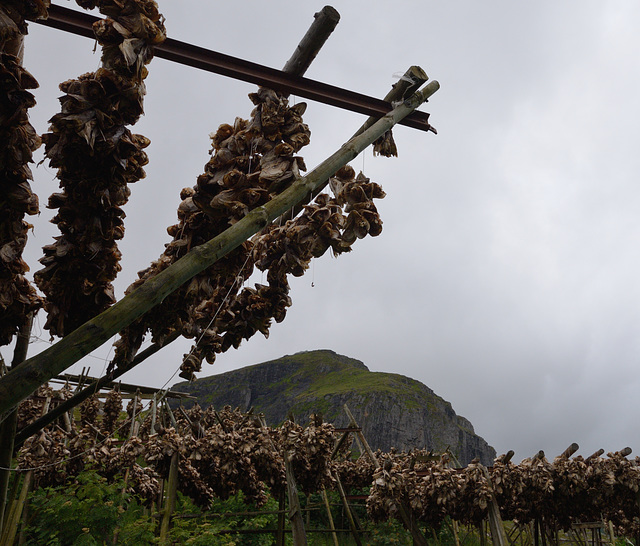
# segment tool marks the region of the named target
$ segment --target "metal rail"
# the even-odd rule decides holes
[[[380,117],[388,113],[394,107],[386,101],[292,74],[173,39],[168,38],[161,44],[153,48],[155,56],[189,66],[280,91],[366,115]],[[49,9],[49,18],[45,20],[36,20],[40,24],[89,38],[96,39],[91,25],[100,19],[94,16],[57,5],[51,5]],[[429,113],[415,111],[399,123],[419,130],[435,132],[428,122]]]

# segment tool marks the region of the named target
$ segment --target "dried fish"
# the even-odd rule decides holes
[[[106,0],[95,2],[79,2],[82,7],[97,7],[108,17],[94,24],[95,35],[102,48],[102,67],[96,71],[62,83],[61,111],[50,120],[50,132],[44,135],[45,152],[51,166],[57,169],[62,193],[54,193],[49,200],[49,207],[59,211],[51,222],[56,223],[62,235],[56,238],[54,243],[43,248],[44,256],[40,261],[44,267],[34,275],[37,285],[46,296],[47,320],[44,327],[53,335],[64,336],[114,303],[112,282],[121,268],[117,241],[124,236],[124,213],[121,207],[126,204],[130,193],[128,185],[146,177],[143,168],[149,161],[144,150],[150,143],[145,136],[132,134],[125,126],[134,124],[143,112],[144,80],[147,73],[146,65],[152,58],[153,45],[161,42],[165,36],[164,24],[153,0],[130,0],[124,3]]]

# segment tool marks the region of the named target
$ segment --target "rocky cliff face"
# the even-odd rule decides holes
[[[421,382],[396,374],[371,372],[363,363],[328,350],[319,350],[300,353],[222,374],[200,379],[193,383],[175,384],[174,389],[195,395],[202,406],[211,404],[215,407],[229,405],[246,410],[253,407],[256,412],[263,412],[269,425],[277,425],[292,414],[298,423],[306,423],[311,413],[322,413],[325,420],[339,427],[345,427],[349,423],[342,406],[347,404],[372,448],[387,451],[392,447],[402,450],[424,447],[438,451],[449,447],[463,465],[477,457],[485,464],[491,464],[496,455],[495,450],[482,438],[476,435],[470,421],[457,415],[449,404]]]

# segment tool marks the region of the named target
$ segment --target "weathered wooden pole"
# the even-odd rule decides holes
[[[287,493],[289,504],[289,518],[291,526],[293,542],[295,546],[305,546],[307,542],[301,508],[298,495],[297,487],[290,459],[286,450],[283,454],[287,487]]]
[[[332,6],[325,6],[322,10],[314,15],[314,21],[302,39],[291,57],[284,66],[282,71],[292,74],[303,75],[317,55],[320,50],[337,25],[340,19],[339,13]]]
[[[579,448],[578,444],[574,442],[568,447],[567,447],[559,457],[562,458],[567,459],[577,452]]]
[[[15,439],[17,424],[17,409],[14,409],[11,413],[4,418],[0,424],[0,533],[2,533],[7,497],[8,486],[15,445]],[[33,315],[29,314],[26,318],[26,320],[19,330],[11,366],[12,369],[21,364],[25,359],[27,355],[30,335],[32,326]]]
[[[279,496],[278,503],[278,516],[277,521],[276,542],[276,546],[285,546],[285,520],[286,522],[285,513],[285,493],[286,492],[282,491]]]
[[[508,541],[506,536],[502,519],[500,514],[499,507],[495,494],[493,485],[487,468],[481,465],[481,468],[484,476],[488,483],[491,497],[488,506],[488,516],[492,540],[494,546],[508,546]]]
[[[13,545],[22,514],[27,501],[27,495],[31,485],[33,475],[33,471],[29,470],[25,474],[19,497],[11,503],[11,508],[7,517],[6,522],[3,528],[0,540],[0,544],[5,545]]]
[[[356,157],[359,153],[412,112],[439,89],[439,82],[432,81],[382,118],[360,135],[351,139],[307,175],[298,179],[286,190],[266,204],[256,208],[221,234],[193,249],[180,259],[99,315],[90,320],[41,353],[25,361],[22,365],[0,378],[0,414],[8,411],[46,382],[91,352],[159,303],[186,282],[209,267],[299,202],[307,195],[322,184],[340,168]]]
[[[335,527],[331,509],[325,487],[323,485],[322,492],[322,496],[325,507],[334,544],[334,546],[339,546],[337,535],[335,531]]]
[[[172,454],[169,473],[166,490],[166,495],[162,520],[161,525],[159,541],[161,545],[169,544],[169,532],[171,517],[175,508],[175,504],[177,495],[178,474],[179,455],[177,451]]]
[[[357,526],[347,498],[346,493],[342,485],[341,481],[337,472],[334,475],[336,482],[339,495],[343,504],[344,510],[347,517],[352,535],[357,546],[362,546],[359,534],[359,530]]]

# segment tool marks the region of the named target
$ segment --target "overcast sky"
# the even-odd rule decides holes
[[[341,22],[306,76],[380,98],[409,66],[418,64],[442,87],[422,109],[430,112],[438,136],[403,127],[395,128],[399,158],[374,158],[370,149],[351,164],[384,187],[387,197],[378,204],[385,227],[381,236],[356,242],[352,254],[317,259],[305,277],[292,281],[293,304],[284,323],[274,326],[268,341],[258,335],[203,369],[202,377],[304,350],[327,348],[363,361],[371,370],[400,373],[423,382],[452,404],[499,453],[514,449],[518,460],[543,449],[551,458],[575,441],[585,457],[601,447],[611,452],[629,445],[640,455],[637,420],[640,403],[640,257],[640,158],[637,127],[640,116],[640,3],[630,0],[607,3],[589,0],[523,2],[411,1],[381,2],[337,0],[332,4],[342,15]],[[194,184],[208,158],[209,134],[221,124],[250,114],[252,85],[156,59],[150,64],[144,117],[132,130],[151,138],[146,179],[135,184],[126,211],[126,236],[120,247],[125,257],[116,286],[119,296],[142,268],[158,257],[169,239],[165,228],[175,222],[180,189]],[[287,1],[206,2],[166,0],[160,3],[170,37],[280,69],[323,4]],[[41,82],[31,120],[39,132],[46,132],[48,119],[59,110],[57,84],[100,66],[92,41],[31,23],[26,43],[25,67]],[[301,151],[310,169],[338,148],[363,122],[362,116],[311,102],[304,118],[312,130],[312,143]],[[42,248],[56,233],[45,201],[58,188],[54,173],[45,163],[35,169],[35,187],[43,206],[25,257],[35,272]],[[156,387],[179,380],[174,374],[190,344],[179,340],[123,378]],[[103,372],[110,350],[109,343],[82,362],[96,375]],[[31,354],[45,348],[44,316],[39,316]]]

